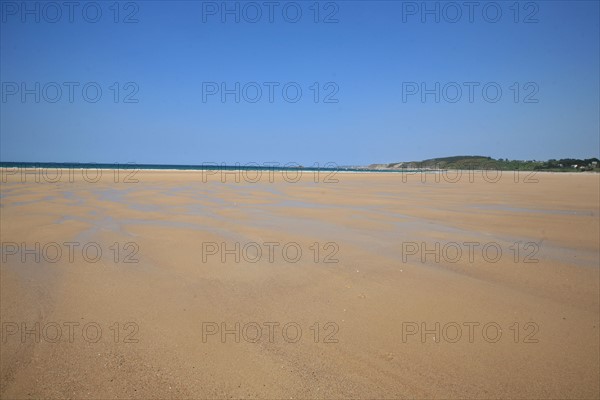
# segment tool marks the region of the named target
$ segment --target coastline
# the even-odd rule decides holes
[[[7,174],[12,171],[26,169],[42,170],[47,169],[67,171],[72,170],[80,171],[85,170],[110,171],[123,170],[180,172],[217,171],[223,170],[228,171],[275,171],[279,172],[284,171],[330,172],[343,173],[372,173],[374,174],[385,173],[407,174],[412,173],[440,173],[451,172],[474,173],[498,172],[507,173],[517,173],[570,174],[574,175],[585,174],[595,174],[600,173],[600,171],[561,171],[527,170],[487,169],[431,169],[427,168],[419,169],[386,169],[336,168],[284,167],[260,167],[250,166],[244,167],[227,165],[223,166],[200,166],[175,168],[146,168],[135,165],[123,164],[110,168],[104,166],[100,167],[88,166],[66,167],[57,167],[53,165],[47,165],[43,163],[25,165],[23,166],[10,166],[0,165],[0,170]]]

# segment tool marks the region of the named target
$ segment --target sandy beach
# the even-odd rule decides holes
[[[499,177],[480,174],[453,176],[389,173],[280,173],[173,171],[139,171],[133,176],[104,169],[97,178],[82,175],[80,169],[60,176],[3,171],[0,187],[2,257],[0,271],[1,358],[0,398],[330,398],[599,398],[600,340],[600,178],[598,174],[504,173]]]

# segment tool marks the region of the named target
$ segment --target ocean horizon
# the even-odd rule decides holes
[[[119,169],[136,170],[224,170],[236,171],[238,170],[247,171],[295,171],[300,170],[304,171],[361,172],[417,172],[429,169],[374,169],[366,167],[356,166],[338,166],[331,162],[326,163],[321,166],[305,166],[295,163],[289,163],[281,165],[243,165],[238,163],[233,165],[222,163],[209,162],[200,164],[159,164],[115,163],[89,163],[67,162],[0,162],[0,168],[42,168],[47,169],[51,168],[64,169],[100,169],[115,170]],[[279,164],[274,162],[262,164]]]

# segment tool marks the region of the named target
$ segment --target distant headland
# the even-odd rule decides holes
[[[366,168],[375,170],[430,169],[434,170],[441,169],[451,169],[462,170],[473,169],[514,170],[543,171],[565,172],[584,171],[591,171],[600,172],[600,161],[598,158],[578,159],[569,158],[556,160],[552,159],[546,161],[530,160],[523,160],[495,159],[491,157],[479,156],[455,156],[451,157],[436,158],[419,161],[398,162],[385,164],[371,164]]]

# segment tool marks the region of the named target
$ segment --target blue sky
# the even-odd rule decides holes
[[[226,7],[235,13],[225,14],[221,2],[174,2],[152,1],[126,2],[81,2],[72,12],[59,0],[60,16],[55,6],[34,2],[2,2],[0,31],[2,98],[0,116],[0,161],[48,161],[165,163],[170,164],[296,162],[306,165],[331,162],[343,165],[414,160],[455,155],[482,155],[514,159],[584,158],[600,156],[599,1],[578,1],[502,2],[480,2],[471,15],[462,2],[428,2],[426,7],[440,15],[425,13],[421,2],[359,1],[315,2],[273,2],[271,19],[265,2],[228,2]],[[423,87],[431,92],[421,97]]]

